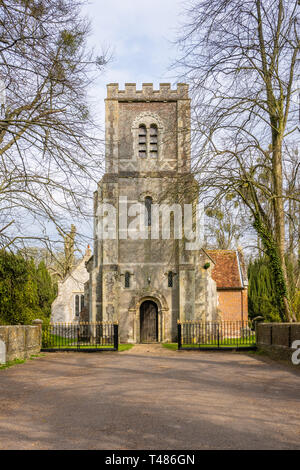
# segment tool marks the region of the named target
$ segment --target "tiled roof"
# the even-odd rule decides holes
[[[243,281],[246,281],[245,276],[244,260],[243,259],[242,254],[234,250],[206,250],[206,251],[215,263],[214,267],[212,269],[212,277],[215,281],[218,289],[225,288],[229,289],[232,288],[243,288],[245,283],[241,281],[241,276],[243,276]]]

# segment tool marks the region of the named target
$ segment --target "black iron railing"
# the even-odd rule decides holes
[[[233,321],[211,322],[188,322],[178,322],[178,349],[233,349],[246,348],[250,349],[256,347],[255,329],[251,322],[245,321]]]
[[[99,322],[95,323],[87,322],[81,323],[51,323],[42,327],[42,351],[67,350],[95,351],[104,350],[118,350],[118,323]]]

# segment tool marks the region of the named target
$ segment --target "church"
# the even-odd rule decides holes
[[[187,249],[186,238],[177,237],[175,224],[179,221],[171,207],[184,208],[189,204],[194,208],[198,200],[197,184],[191,172],[190,101],[187,84],[179,84],[172,90],[170,84],[162,83],[156,91],[151,84],[143,84],[141,90],[136,90],[136,84],[127,83],[124,90],[120,90],[118,84],[107,84],[106,113],[106,159],[105,173],[94,195],[94,244],[93,255],[86,263],[89,279],[85,286],[85,303],[88,307],[88,321],[119,322],[120,341],[124,343],[157,342],[173,342],[177,338],[177,321],[219,321],[217,283],[211,274],[215,264],[213,257],[199,246]],[[126,201],[128,221],[132,220],[134,215],[133,207],[138,203],[145,206],[144,237],[128,237],[128,228],[122,228],[121,201]],[[117,231],[110,237],[100,237],[101,213],[98,209],[105,204],[115,208]],[[158,223],[158,236],[152,237],[154,206],[170,207],[170,237],[161,237],[162,223]]]

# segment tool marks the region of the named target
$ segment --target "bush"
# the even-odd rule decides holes
[[[249,317],[252,318],[259,316],[264,317],[265,321],[278,322],[282,322],[280,312],[276,302],[275,289],[276,288],[274,282],[269,266],[268,260],[265,258],[259,258],[250,263],[248,269],[248,277],[249,281],[248,290],[248,305]]]
[[[31,324],[34,319],[39,318],[45,321],[50,318],[51,310],[51,305],[56,295],[56,288],[52,281],[44,263],[42,261],[36,269],[33,259],[27,260],[21,255],[7,252],[4,250],[0,250],[0,324]]]

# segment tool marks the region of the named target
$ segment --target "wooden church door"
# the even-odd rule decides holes
[[[140,340],[143,344],[143,342],[154,342],[158,341],[158,315],[157,306],[154,302],[150,301],[146,301],[141,304],[140,309]]]

